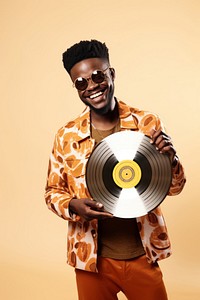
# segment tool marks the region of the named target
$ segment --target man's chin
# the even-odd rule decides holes
[[[106,106],[108,105],[98,108],[91,105],[88,105],[92,111],[93,111],[97,114],[102,115],[104,115],[109,112],[110,108],[111,107]]]
[[[105,101],[103,106],[103,103],[99,104],[100,105],[95,105],[95,106],[90,103],[88,103],[86,104],[90,107],[91,111],[93,111],[97,114],[102,115],[102,116],[113,110],[115,106],[115,102],[114,100],[114,104],[112,100],[110,101],[105,103]]]

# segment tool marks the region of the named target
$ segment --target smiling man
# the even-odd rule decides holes
[[[115,71],[110,65],[108,49],[105,44],[95,40],[82,41],[72,46],[63,53],[63,64],[69,74],[74,86],[77,90],[80,100],[86,105],[86,109],[74,120],[69,121],[57,132],[50,160],[45,196],[48,207],[59,216],[68,221],[68,247],[67,260],[69,264],[75,268],[79,300],[116,300],[118,291],[122,291],[129,300],[166,300],[167,296],[160,269],[157,261],[165,258],[171,255],[171,247],[164,219],[160,207],[158,207],[144,216],[136,218],[118,218],[105,211],[103,206],[97,199],[93,200],[86,186],[85,174],[87,162],[96,144],[109,135],[124,130],[130,130],[139,131],[149,136],[158,151],[169,156],[172,167],[172,180],[168,195],[176,195],[182,191],[185,181],[183,169],[170,138],[164,131],[162,123],[157,115],[131,107],[116,98],[114,92]]]

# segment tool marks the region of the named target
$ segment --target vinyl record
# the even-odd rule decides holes
[[[171,184],[171,164],[168,156],[164,154],[160,154],[150,142],[150,138],[139,132],[129,131],[122,131],[113,134],[103,139],[94,149],[88,161],[86,169],[86,182],[89,191],[94,200],[101,202],[104,206],[105,210],[120,218],[132,218],[142,216],[146,214],[155,208],[163,201],[167,194]]]

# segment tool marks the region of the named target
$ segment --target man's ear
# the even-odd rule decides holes
[[[115,69],[114,68],[110,68],[110,72],[113,80],[114,80],[116,76],[115,75]]]

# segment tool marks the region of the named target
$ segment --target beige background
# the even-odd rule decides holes
[[[111,1],[72,1],[2,0],[0,4],[0,49],[1,85],[0,108],[1,118],[0,135],[1,139],[0,222],[1,237],[0,242],[0,299],[30,300],[77,299],[74,274],[74,270],[65,264],[66,238],[67,224],[47,210],[43,198],[48,159],[51,149],[55,132],[66,122],[77,115],[84,107],[79,100],[61,63],[61,54],[68,47],[82,39],[96,38],[106,42],[110,50],[112,66],[116,68],[116,96],[134,106],[157,113],[162,118],[169,133],[173,138],[174,143],[185,167],[188,181],[183,193],[176,197],[167,198],[162,205],[168,225],[173,245],[174,256],[160,263],[171,300],[195,300],[200,299],[199,229],[200,225],[199,176],[200,149],[199,132],[200,87],[200,1],[135,0]],[[121,294],[120,299],[125,299]]]

